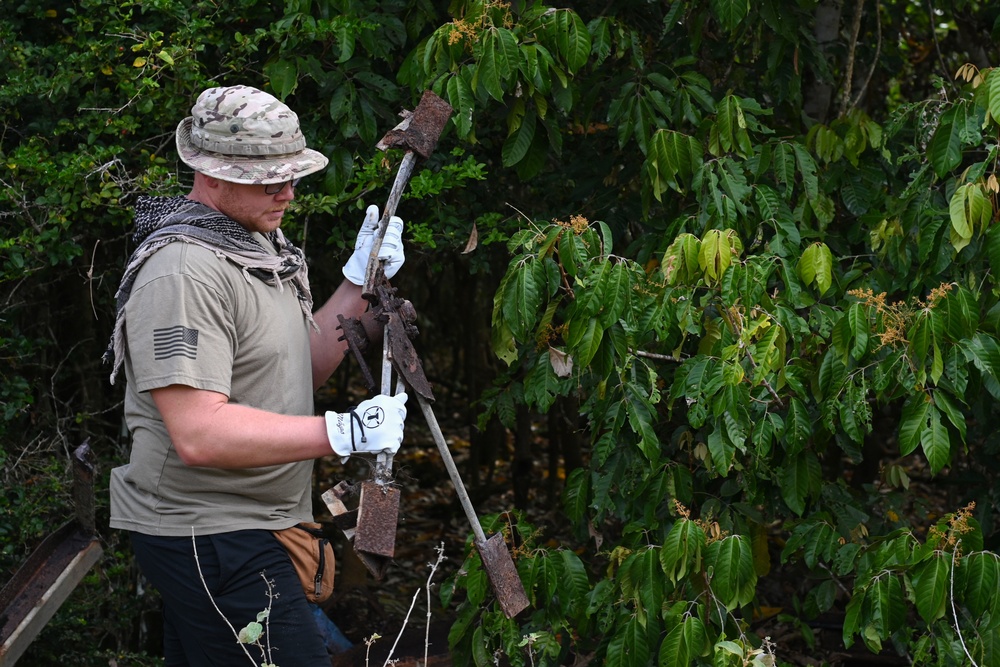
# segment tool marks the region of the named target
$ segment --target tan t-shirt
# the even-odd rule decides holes
[[[228,260],[203,247],[178,240],[157,251],[141,268],[126,306],[126,421],[132,435],[130,463],[111,471],[111,527],[162,536],[186,536],[256,528],[279,529],[312,519],[311,492],[312,461],[257,468],[226,470],[186,466],[179,457],[148,391],[176,383],[226,394],[231,402],[288,415],[313,415],[313,397],[308,327],[293,287],[287,284],[281,290],[249,275]],[[259,234],[254,235],[270,251],[274,250]]]

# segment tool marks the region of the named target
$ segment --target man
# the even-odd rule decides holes
[[[328,158],[306,147],[295,113],[270,94],[243,85],[205,90],[175,132],[180,158],[195,171],[193,188],[185,197],[143,197],[136,206],[136,244],[118,294],[118,315],[107,357],[113,361],[112,382],[121,366],[127,378],[125,412],[133,443],[129,463],[111,471],[111,527],[129,531],[139,567],[163,597],[166,665],[245,665],[248,656],[232,634],[269,609],[264,643],[272,648],[271,661],[284,667],[329,665],[329,658],[288,555],[271,532],[312,520],[311,477],[313,459],[332,454],[344,458],[356,452],[397,452],[402,438],[406,396],[375,396],[348,413],[313,416],[313,395],[345,356],[336,316],[358,317],[367,307],[360,290],[378,219],[377,207],[369,207],[352,256],[344,268],[345,281],[314,314],[303,253],[283,237],[280,225],[300,178],[325,168]],[[389,278],[403,264],[402,221],[393,217],[379,252]],[[361,421],[365,412],[380,412],[383,420]]]

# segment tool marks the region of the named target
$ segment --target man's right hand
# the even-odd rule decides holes
[[[357,407],[346,413],[326,412],[327,435],[334,453],[345,459],[354,454],[365,452],[395,454],[401,445],[406,409],[407,394],[403,393],[395,396],[379,395],[361,402]]]

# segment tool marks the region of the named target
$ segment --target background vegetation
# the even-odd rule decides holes
[[[774,611],[812,649],[820,622],[835,623],[840,644],[927,665],[1000,665],[996,402],[1000,395],[1000,234],[996,169],[1000,112],[1000,7],[987,1],[867,0],[688,0],[573,3],[571,7],[515,2],[179,0],[14,2],[0,24],[0,341],[0,476],[0,570],[11,573],[41,538],[69,516],[69,451],[89,437],[106,471],[127,458],[119,387],[111,386],[100,360],[110,331],[114,290],[129,251],[130,208],[139,192],[183,193],[190,180],[173,151],[173,129],[203,87],[241,82],[268,88],[298,112],[310,143],[332,159],[325,175],[302,187],[288,234],[307,247],[316,295],[330,293],[365,205],[382,201],[396,156],[378,154],[373,144],[428,87],[450,101],[457,113],[403,205],[408,223],[407,296],[417,304],[430,379],[463,399],[453,407],[472,430],[470,479],[488,476],[496,460],[511,465],[515,504],[528,512],[558,494],[561,522],[575,531],[557,542],[522,518],[507,526],[534,609],[508,621],[495,609],[475,555],[442,593],[456,615],[450,638],[456,656],[485,666],[499,650],[514,664],[701,665],[792,664],[788,650],[754,631]],[[60,615],[39,655],[68,664],[107,664],[110,656],[145,661],[141,629],[150,601],[135,595],[136,578],[121,536],[106,530],[107,557],[86,583],[95,593]],[[348,391],[343,373],[330,384],[330,401]]]

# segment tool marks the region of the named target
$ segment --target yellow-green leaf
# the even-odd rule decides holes
[[[807,247],[800,258],[797,268],[799,277],[808,285],[814,285],[821,296],[832,286],[832,273],[833,259],[832,254],[828,246],[821,242],[816,242]]]

